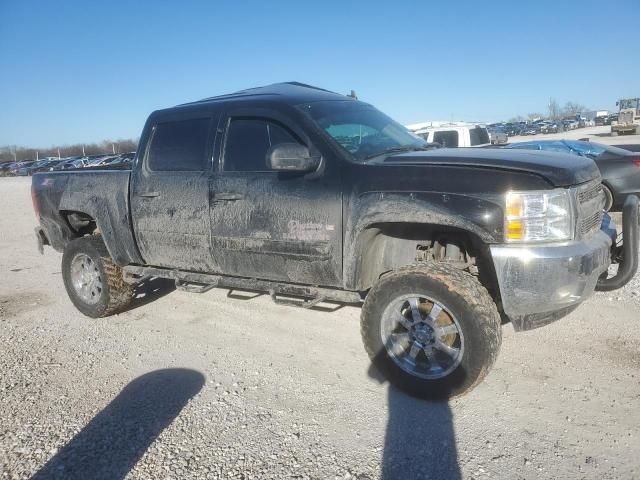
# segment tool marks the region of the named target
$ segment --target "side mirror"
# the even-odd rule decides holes
[[[267,152],[266,159],[267,167],[272,170],[298,172],[310,172],[318,168],[320,161],[320,157],[311,157],[308,147],[295,143],[282,143],[272,146]]]

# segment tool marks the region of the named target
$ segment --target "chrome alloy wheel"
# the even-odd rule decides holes
[[[436,379],[445,377],[455,370],[461,362],[464,352],[464,337],[459,323],[453,314],[441,303],[421,294],[410,294],[399,297],[390,303],[384,311],[381,323],[381,338],[388,354],[400,368],[412,375],[425,379]]]
[[[73,259],[71,263],[70,274],[73,286],[78,296],[85,302],[89,304],[95,304],[100,300],[103,288],[99,267],[87,254],[79,253]]]

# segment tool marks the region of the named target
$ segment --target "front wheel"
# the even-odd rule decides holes
[[[361,317],[361,331],[365,347],[373,363],[392,384],[414,396],[430,399],[442,399],[461,395],[469,391],[482,381],[496,360],[501,342],[501,322],[495,303],[487,291],[475,277],[448,264],[434,263],[398,270],[383,276],[367,295]]]
[[[130,304],[134,295],[134,287],[124,282],[121,268],[114,264],[100,236],[94,235],[76,239],[70,242],[65,248],[62,260],[62,274],[66,290],[70,299],[77,309],[85,315],[93,318],[106,317],[125,310]]]

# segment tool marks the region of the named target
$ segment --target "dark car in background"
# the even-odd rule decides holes
[[[541,140],[510,144],[503,148],[539,150],[565,153],[587,157],[593,159],[600,170],[602,178],[603,189],[606,199],[605,210],[620,210],[628,195],[640,195],[640,153],[613,146],[605,145],[588,141],[575,140]]]
[[[536,135],[540,133],[540,128],[536,125],[528,125],[524,127],[520,133],[520,135]]]
[[[32,175],[39,172],[50,171],[50,169],[56,165],[61,162],[61,160],[55,159],[44,159],[46,160],[41,160],[34,163],[30,168],[28,175]]]
[[[12,167],[9,168],[9,174],[16,176],[27,176],[29,171],[30,166],[36,162],[31,160],[32,161],[24,161],[15,163]]]
[[[495,127],[489,127],[487,128],[489,135],[490,139],[490,143],[495,145],[500,144],[506,144],[508,141],[508,136],[506,132],[505,132],[503,128]]]

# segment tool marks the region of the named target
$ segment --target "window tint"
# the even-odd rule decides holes
[[[444,147],[448,147],[450,148],[459,146],[458,132],[454,130],[455,131],[440,131],[434,132],[434,142],[440,144]]]
[[[209,119],[204,118],[162,123],[157,124],[154,131],[148,157],[148,164],[150,169],[156,171],[196,171],[204,169],[209,125]]]
[[[228,130],[224,156],[224,171],[266,171],[266,157],[268,149],[272,146],[282,143],[302,143],[289,130],[275,122],[264,119],[252,118],[236,118],[231,120]]]
[[[490,143],[490,140],[488,132],[486,128],[469,128],[470,140],[470,146],[485,144]]]

